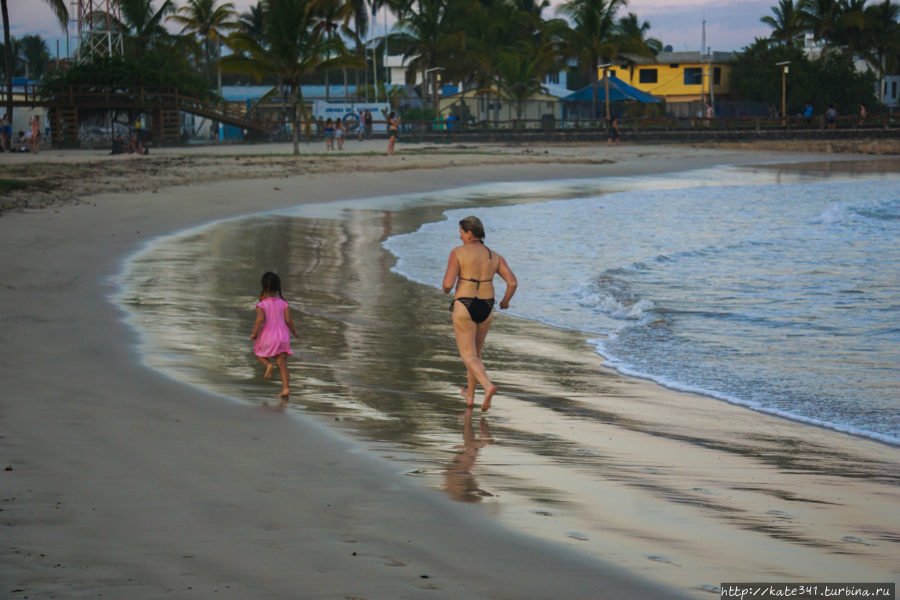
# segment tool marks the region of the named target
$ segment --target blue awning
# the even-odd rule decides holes
[[[663,102],[662,98],[653,95],[642,91],[626,83],[622,80],[613,75],[609,77],[609,100],[612,102],[626,100],[631,100],[643,103],[654,103]],[[592,102],[593,98],[593,90],[591,85],[589,85],[563,98],[562,101],[567,102]],[[597,99],[602,102],[606,102],[606,87],[603,79],[600,79],[597,89]]]

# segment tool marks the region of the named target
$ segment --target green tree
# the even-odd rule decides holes
[[[220,57],[221,41],[229,32],[237,30],[240,26],[236,20],[237,16],[232,1],[219,4],[219,0],[187,0],[186,4],[178,9],[175,14],[170,15],[168,19],[182,26],[181,35],[190,34],[193,41],[197,42],[203,58],[206,80],[212,85],[212,63],[217,63]]]
[[[866,25],[865,8],[866,0],[841,0],[839,16],[837,22],[837,27],[832,36],[832,42],[836,45],[840,46],[850,55],[856,54],[866,43],[865,36]]]
[[[822,41],[827,52],[832,44],[836,33],[839,29],[842,12],[842,0],[800,0],[800,7],[804,15],[803,19],[805,23],[812,32],[816,40]]]
[[[878,75],[879,83],[879,89],[883,89],[883,82],[886,75],[897,72],[900,67],[898,60],[900,56],[900,25],[898,21],[900,17],[900,7],[889,0],[865,8],[865,41],[863,45],[862,54]]]
[[[790,71],[787,77],[786,114],[798,114],[806,103],[812,104],[820,115],[829,104],[833,104],[840,113],[855,113],[860,103],[870,106],[874,103],[874,75],[857,72],[851,57],[843,53],[828,53],[815,60],[809,60],[800,47],[775,44],[769,40],[758,39],[737,56],[732,64],[731,78],[735,97],[741,100],[767,103],[771,115],[780,112],[782,93],[782,69],[776,63],[790,60]]]
[[[239,20],[240,30],[262,43],[264,40],[264,29],[262,17],[261,0],[258,0],[256,5],[251,5],[248,10],[240,14]]]
[[[521,119],[526,104],[529,99],[543,90],[543,78],[555,63],[555,57],[550,46],[546,45],[535,50],[532,46],[524,44],[518,48],[513,48],[501,53],[497,58],[498,86],[503,95],[511,100],[516,111],[517,118]]]
[[[246,33],[238,32],[231,34],[228,39],[228,45],[234,50],[233,54],[223,57],[221,61],[223,70],[253,77],[260,82],[268,77],[275,77],[279,83],[269,94],[274,94],[284,89],[288,99],[294,154],[299,154],[299,137],[300,121],[297,106],[303,106],[301,82],[305,77],[343,67],[355,67],[360,64],[357,58],[338,53],[342,47],[340,40],[329,38],[318,24],[315,2],[311,0],[263,0],[262,5],[265,43],[261,43]]]
[[[164,0],[159,9],[154,9],[154,0],[118,0],[121,13],[121,21],[119,25],[125,35],[125,54],[132,58],[138,58],[148,51],[155,48],[162,40],[166,40],[170,37],[162,23],[164,19],[175,8],[171,0]]]
[[[760,21],[772,29],[771,39],[782,44],[792,44],[801,39],[807,28],[807,14],[792,0],[779,0],[779,5],[771,8],[773,14],[762,17]]]
[[[609,63],[619,57],[619,32],[616,22],[616,15],[619,9],[627,5],[627,0],[567,0],[557,9],[572,21],[571,29],[567,33],[563,48],[567,55],[577,59],[582,73],[589,78],[592,86],[592,114],[597,116],[599,78],[598,70],[601,63]]]
[[[21,56],[25,65],[27,78],[40,80],[50,62],[51,56],[45,40],[40,35],[26,35],[19,40],[21,47]]]
[[[437,96],[437,78],[431,74],[438,69],[446,69],[454,63],[454,57],[459,57],[465,47],[466,33],[459,27],[461,22],[452,17],[458,13],[460,0],[416,0],[412,10],[399,9],[402,16],[396,28],[400,33],[396,36],[410,67],[420,73],[425,86],[432,82],[433,89],[432,98]]]
[[[12,119],[13,111],[13,106],[12,93],[13,89],[12,82],[14,67],[14,63],[12,55],[12,46],[10,32],[10,20],[8,6],[8,0],[0,0],[0,13],[2,16],[4,35],[4,58],[6,77],[6,112]],[[65,0],[44,0],[44,2],[50,6],[54,13],[63,30],[66,30],[68,19],[68,11]]]
[[[629,13],[624,17],[620,18],[618,22],[618,39],[620,54],[620,61],[628,67],[632,74],[637,63],[632,57],[639,56],[656,56],[662,51],[663,45],[660,40],[647,36],[651,27],[649,22],[645,21],[641,22],[635,13]]]

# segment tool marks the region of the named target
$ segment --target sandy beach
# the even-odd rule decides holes
[[[287,155],[288,145],[160,150],[147,157],[112,157],[98,151],[46,151],[38,156],[0,155],[6,176],[50,180],[53,186],[12,192],[0,217],[2,305],[2,522],[1,596],[13,598],[596,598],[706,598],[724,581],[897,581],[900,561],[900,449],[770,416],[617,374],[584,349],[584,336],[504,316],[497,319],[487,360],[503,391],[487,419],[466,418],[452,391],[460,370],[447,323],[431,323],[433,311],[404,306],[399,314],[415,318],[415,328],[377,309],[407,295],[427,306],[445,302],[440,293],[392,276],[375,249],[386,234],[416,226],[390,212],[353,214],[330,229],[297,232],[298,274],[323,255],[331,260],[304,292],[312,350],[300,354],[291,369],[298,387],[309,386],[288,411],[243,399],[232,384],[203,385],[154,366],[143,353],[154,334],[136,330],[113,301],[126,260],[156,238],[214,221],[307,204],[438,191],[475,183],[640,176],[722,166],[779,165],[777,173],[838,170],[897,173],[897,157],[665,146],[465,147],[401,146],[398,157],[381,156],[382,142],[347,146],[351,156]],[[398,401],[411,413],[447,398],[431,434],[455,436],[458,453],[411,457],[402,434],[378,443],[348,408],[364,397],[382,398],[389,413]],[[535,461],[502,440],[536,429],[588,446],[594,454],[574,456],[585,476],[572,478],[551,460]],[[531,485],[551,478],[571,494],[596,499],[583,506],[564,502],[537,511],[527,497]],[[588,431],[549,414],[534,397],[561,397],[571,408],[609,415]],[[471,491],[491,487],[491,464],[518,470],[519,489],[496,480],[493,499],[471,503]],[[221,340],[227,323],[195,340],[192,322],[182,322],[187,345]],[[230,277],[221,272],[203,285],[219,286]],[[339,342],[322,323],[339,323]],[[409,477],[414,464],[436,464]]]

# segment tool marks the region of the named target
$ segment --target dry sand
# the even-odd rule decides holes
[[[585,146],[534,148],[482,147],[450,154],[424,150],[400,156],[304,157],[226,155],[240,150],[163,151],[151,157],[106,157],[99,153],[41,153],[43,175],[71,165],[76,179],[39,200],[45,210],[7,210],[0,218],[2,336],[2,491],[0,583],[4,597],[241,598],[677,598],[686,592],[681,579],[635,572],[545,541],[513,533],[486,516],[397,474],[396,468],[364,452],[358,444],[309,420],[251,407],[172,380],[141,366],[136,337],[108,299],[123,259],[150,238],[216,219],[309,202],[441,189],[475,182],[587,177],[678,171],[721,164],[822,161],[823,156],[694,148]],[[787,497],[810,534],[798,544],[815,550],[774,557],[785,569],[760,573],[760,581],[790,578],[794,558],[815,563],[797,568],[805,573],[839,574],[846,548],[821,542],[870,525],[879,541],[861,575],[897,574],[897,482],[884,480],[885,465],[900,465],[897,449],[724,406],[716,437],[698,445],[695,426],[718,403],[607,373],[608,398],[639,397],[629,424],[592,434],[615,435],[622,481],[638,466],[656,465],[662,495],[693,490],[694,498],[672,500],[686,506],[703,502],[703,494],[730,494],[742,480],[756,492],[737,496],[735,514],[766,514],[766,498]],[[666,515],[642,511],[632,489],[607,489],[620,511],[620,530],[642,531],[688,549],[703,536],[734,535],[725,562],[745,563],[772,550],[770,545],[753,546],[752,525],[697,531],[687,510]],[[746,455],[714,453],[715,446],[749,438]],[[783,456],[796,447],[796,463],[778,464],[759,455],[777,447]],[[499,329],[492,345],[520,344],[523,334]],[[809,468],[818,459],[847,472]],[[510,411],[510,418],[529,419],[527,413]],[[611,544],[629,539],[611,532]],[[767,435],[757,433],[763,418]]]

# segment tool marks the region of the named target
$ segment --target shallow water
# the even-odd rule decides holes
[[[836,577],[888,572],[900,534],[891,522],[834,532],[800,517],[793,507],[823,502],[790,492],[794,476],[897,481],[896,463],[843,454],[811,438],[798,438],[767,430],[731,436],[726,422],[718,436],[696,426],[705,416],[703,405],[678,407],[676,412],[649,404],[630,382],[602,370],[603,360],[585,340],[615,329],[621,341],[629,328],[642,329],[644,316],[667,305],[637,286],[667,279],[663,272],[634,269],[622,276],[636,299],[623,315],[588,297],[588,286],[608,269],[632,266],[648,253],[619,248],[614,241],[630,239],[610,216],[593,225],[604,247],[591,238],[576,244],[577,223],[562,232],[560,204],[586,202],[603,218],[614,212],[601,202],[629,197],[635,224],[655,228],[652,243],[661,245],[687,227],[682,210],[667,212],[665,229],[638,207],[649,200],[668,208],[656,188],[679,197],[698,195],[697,184],[776,182],[778,173],[716,169],[677,176],[482,186],[436,194],[327,204],[219,222],[155,240],[127,261],[121,277],[119,303],[142,336],[141,352],[148,367],[251,405],[314,415],[364,440],[367,448],[396,462],[398,471],[490,512],[512,527],[562,543],[665,581],[708,590],[719,584],[717,565],[731,573],[809,575],[826,565]],[[465,377],[452,338],[447,298],[437,288],[448,251],[457,241],[453,222],[431,231],[431,250],[417,242],[409,252],[392,247],[399,240],[412,240],[461,206],[476,206],[488,224],[490,245],[509,257],[523,285],[513,307],[522,318],[496,318],[484,361],[502,390],[489,416],[464,411],[458,390]],[[303,341],[293,343],[291,403],[285,408],[278,405],[279,382],[263,380],[249,340],[260,274],[268,269],[280,272]],[[538,323],[548,317],[528,311],[567,302],[557,314],[588,314],[592,325]],[[738,493],[733,482],[716,479],[708,468],[733,462],[752,468]],[[537,257],[569,243],[577,248],[564,267],[548,268]],[[785,551],[808,547],[864,562],[832,563],[817,550],[806,556],[790,552],[791,568],[783,567]],[[704,278],[691,279],[692,245],[684,259],[658,261],[660,265],[683,264],[677,276],[698,287]],[[578,276],[571,285],[557,285],[547,303],[530,295],[563,275]],[[410,273],[414,258],[424,265],[423,285],[390,269]],[[710,226],[700,249],[730,237]],[[776,469],[784,478],[752,480],[755,469]],[[505,226],[491,211],[504,211],[517,227]],[[668,246],[651,257],[676,255]],[[759,557],[748,561],[744,549],[750,546]],[[645,294],[649,302],[628,316]],[[813,183],[802,173],[789,181]],[[706,538],[694,541],[699,522]],[[658,317],[681,323],[679,314]],[[600,264],[618,250],[615,263]],[[712,537],[730,541],[724,545],[710,543]],[[754,196],[765,202],[766,188]],[[597,293],[613,294],[609,285]]]
[[[606,336],[596,341],[596,349],[623,373],[646,377],[670,387],[707,394],[767,412],[900,445],[900,326],[900,188],[895,181],[726,186],[626,192],[536,204],[447,210],[446,220],[425,224],[415,232],[391,237],[384,245],[399,258],[394,271],[420,282],[440,281],[454,223],[473,211],[482,216],[492,234],[487,244],[508,257],[523,284],[512,309],[515,314],[555,326]]]

